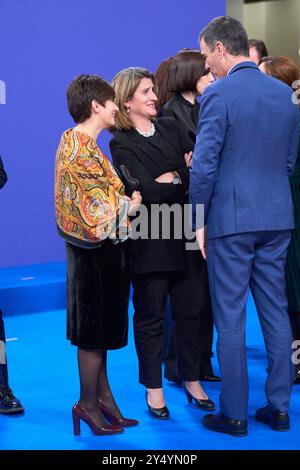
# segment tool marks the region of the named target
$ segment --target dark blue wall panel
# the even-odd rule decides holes
[[[53,175],[55,151],[62,131],[71,126],[72,122],[66,110],[65,90],[71,79],[79,73],[97,73],[109,80],[122,68],[137,65],[146,67],[154,71],[161,60],[184,47],[197,47],[197,38],[200,30],[210,19],[225,13],[225,0],[190,0],[179,2],[172,0],[153,0],[146,2],[135,0],[120,1],[81,0],[0,0],[0,43],[1,47],[0,78],[6,85],[6,105],[0,105],[0,153],[3,157],[9,179],[7,186],[0,192],[0,218],[1,222],[0,267],[58,261],[65,259],[62,240],[57,236],[54,220],[53,197]],[[100,137],[99,144],[106,152],[108,148],[108,135]]]

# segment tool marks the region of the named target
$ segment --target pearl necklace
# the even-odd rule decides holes
[[[151,126],[151,127],[149,131],[143,132],[145,131],[141,131],[137,129],[136,129],[139,134],[145,137],[150,137],[154,135],[155,133],[155,127],[152,121]]]

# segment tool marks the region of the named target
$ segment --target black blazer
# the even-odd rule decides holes
[[[121,163],[126,166],[132,175],[138,179],[140,183],[138,189],[141,193],[143,198],[143,204],[150,208],[152,204],[166,204],[171,205],[177,203],[183,205],[189,184],[189,171],[185,164],[184,153],[189,152],[192,148],[188,140],[174,119],[170,118],[159,118],[154,124],[161,137],[173,150],[171,158],[165,159],[147,138],[141,137],[135,129],[127,131],[116,131],[110,143],[110,148],[114,164],[118,167]],[[174,271],[184,269],[184,240],[172,238],[168,240],[160,239],[142,239],[132,240],[132,269],[134,274],[162,271]],[[176,185],[172,183],[159,183],[155,181],[157,177],[169,171],[177,171],[183,183]],[[149,227],[151,219],[149,215],[148,221]]]
[[[7,175],[4,169],[3,163],[1,157],[0,158],[0,189],[6,184],[7,180]]]
[[[181,127],[186,136],[189,140],[191,146],[195,145],[197,129],[200,107],[199,103],[197,102],[193,105],[179,94],[177,94],[172,98],[162,107],[160,111],[159,116],[164,117],[174,117]]]

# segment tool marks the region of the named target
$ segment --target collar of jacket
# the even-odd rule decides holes
[[[260,70],[258,66],[252,61],[243,61],[237,64],[229,71],[228,76],[237,71],[243,68],[251,68],[255,69]]]

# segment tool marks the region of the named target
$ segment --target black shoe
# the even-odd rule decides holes
[[[207,411],[212,411],[215,409],[215,405],[213,401],[209,399],[198,399],[192,395],[186,387],[184,383],[183,386],[183,388],[185,392],[188,402],[191,403],[194,401],[197,407],[201,409],[203,409]]]
[[[213,374],[209,374],[211,375],[205,375],[200,377],[199,380],[199,381],[210,382],[221,382],[221,377],[217,376]]]
[[[161,408],[154,408],[149,405],[147,398],[147,390],[146,393],[146,401],[150,414],[152,417],[164,420],[169,418],[169,411],[167,407],[168,406],[165,406]]]
[[[276,409],[269,404],[257,410],[255,415],[255,419],[260,422],[262,422],[269,425],[273,430],[278,431],[288,431],[290,428],[290,421],[288,413],[281,412],[281,411]]]
[[[212,431],[228,434],[237,437],[242,437],[247,436],[248,432],[247,427],[247,420],[235,420],[225,417],[220,413],[216,415],[209,414],[205,416],[202,421],[204,427]]]
[[[19,400],[14,396],[12,391],[10,388],[6,387],[7,388],[0,388],[0,413],[3,414],[19,414],[24,412],[24,409]]]

